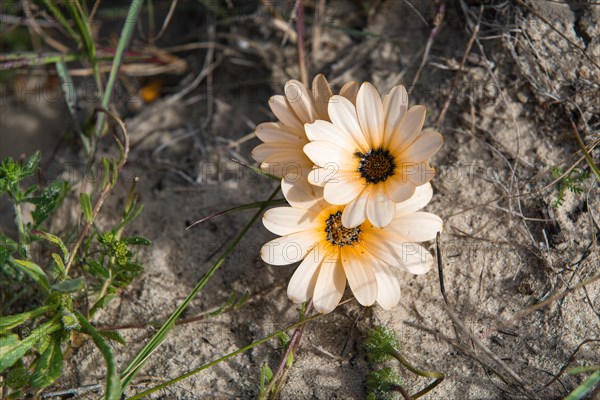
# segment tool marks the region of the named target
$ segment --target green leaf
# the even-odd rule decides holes
[[[104,158],[102,159],[104,167],[104,172],[102,185],[102,189],[106,188],[109,182],[110,172],[110,165],[108,159]]]
[[[123,345],[126,345],[126,340],[116,331],[100,331],[99,333],[104,337],[110,340],[113,340]]]
[[[86,222],[91,223],[93,222],[93,218],[92,207],[89,195],[86,193],[81,193],[80,198],[80,202],[84,215]]]
[[[12,265],[18,269],[29,275],[36,283],[49,292],[49,284],[48,279],[43,270],[37,265],[29,261],[22,260],[10,259]]]
[[[153,243],[150,240],[140,236],[136,236],[134,237],[124,238],[123,241],[129,245],[136,245],[149,246]]]
[[[37,328],[26,338],[22,340],[19,340],[17,335],[13,334],[0,337],[0,373],[15,364],[20,359],[39,341],[60,328],[60,326],[55,319],[54,319]]]
[[[51,255],[54,260],[56,264],[59,268],[61,277],[65,277],[63,276],[66,275],[66,268],[63,261],[57,253],[52,253],[52,255]]]
[[[79,277],[74,279],[65,280],[56,284],[52,285],[51,288],[56,291],[63,293],[71,293],[83,289],[85,281],[84,277]]]
[[[35,174],[37,172],[41,158],[41,153],[39,150],[35,152],[23,163],[22,168],[23,177],[31,176]]]
[[[89,273],[98,278],[103,278],[108,279],[110,278],[110,274],[107,268],[102,264],[94,260],[86,260],[84,265],[88,271]]]
[[[600,383],[600,371],[597,371],[591,375],[582,383],[567,396],[563,400],[580,400],[586,397],[589,393],[593,391],[596,386]]]
[[[103,296],[99,299],[98,299],[90,310],[90,315],[94,315],[97,310],[105,307],[110,301],[116,297],[116,295],[112,293]]]
[[[266,362],[264,362],[261,368],[260,375],[260,391],[259,398],[263,398],[265,394],[265,387],[268,383],[273,377],[273,373],[271,369]]]
[[[55,305],[46,305],[33,310],[17,314],[6,316],[0,317],[0,335],[6,334],[6,331],[20,325],[26,321],[37,317],[57,307]]]
[[[34,372],[31,378],[31,385],[35,388],[44,388],[54,383],[60,376],[62,371],[63,357],[61,346],[62,338],[61,332],[55,332],[52,336],[48,346],[36,363]]]
[[[0,266],[3,266],[13,253],[17,251],[19,247],[18,243],[6,236],[0,235]]]
[[[113,354],[110,347],[101,335],[79,311],[75,310],[75,313],[82,327],[82,332],[86,333],[91,336],[94,342],[103,355],[107,365],[107,379],[105,397],[108,400],[118,400],[121,395],[121,382],[118,375],[116,365]]]
[[[67,261],[69,257],[69,252],[67,248],[63,242],[59,237],[49,233],[39,230],[35,230],[31,232],[35,236],[40,237],[58,246],[61,250],[63,254],[63,257],[64,261]]]
[[[61,86],[68,109],[75,124],[76,129],[81,139],[85,149],[88,151],[90,147],[90,140],[83,132],[77,110],[77,105],[78,101],[76,88],[74,84],[70,73],[65,61],[62,59],[56,62],[56,69],[61,82]],[[76,40],[80,37],[72,35]],[[50,4],[53,4],[49,1],[46,1]],[[70,28],[70,25],[66,26]]]
[[[67,192],[68,188],[67,182],[61,181],[57,181],[52,183],[44,189],[39,197],[28,198],[27,201],[35,205],[36,207],[32,214],[34,222],[34,228],[39,227],[57,207],[64,196]]]
[[[12,389],[20,389],[26,386],[29,382],[30,376],[26,367],[22,363],[18,363],[14,367],[9,370],[5,375],[6,380],[5,381],[7,386]],[[19,398],[18,396],[13,398]]]

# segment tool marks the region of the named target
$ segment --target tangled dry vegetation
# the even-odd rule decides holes
[[[258,123],[273,119],[266,102],[286,81],[322,73],[337,87],[350,80],[371,82],[383,92],[402,82],[409,91],[411,103],[427,105],[426,125],[440,130],[446,141],[435,159],[434,197],[427,209],[443,217],[444,230],[436,246],[440,269],[423,276],[403,276],[401,304],[390,312],[349,301],[330,314],[307,323],[291,369],[285,369],[281,399],[365,398],[368,372],[379,367],[368,363],[363,344],[369,330],[379,324],[396,331],[405,356],[420,368],[444,372],[447,378],[426,396],[447,399],[527,398],[546,399],[564,398],[590,375],[568,373],[573,368],[600,365],[600,271],[599,232],[600,190],[590,163],[598,165],[600,134],[600,5],[575,1],[384,1],[318,0],[300,2],[201,2],[204,6],[155,4],[158,37],[151,41],[144,25],[134,38],[131,50],[144,59],[123,64],[115,105],[129,131],[130,153],[123,175],[138,178],[137,191],[145,209],[128,229],[152,240],[153,245],[140,253],[145,272],[92,321],[98,328],[117,329],[129,345],[114,344],[117,367],[122,371],[157,329],[149,323],[163,320],[177,307],[250,217],[246,212],[222,215],[186,231],[192,221],[238,205],[262,200],[277,184],[243,166],[253,164],[249,151],[259,142],[251,132]],[[130,396],[242,347],[296,321],[299,313],[284,292],[294,268],[265,265],[258,256],[260,246],[274,236],[258,225],[251,230],[156,352],[126,392]],[[74,128],[63,100],[29,103],[14,99],[5,103],[1,117],[2,158],[43,147],[46,167],[59,165],[58,174],[81,189],[90,184],[81,168],[64,167],[81,164],[74,138],[61,133]],[[261,365],[286,366],[282,344],[273,340],[155,393],[154,398],[250,398],[258,396]],[[87,341],[67,356],[64,376],[44,392],[44,398],[60,398],[66,394],[95,399],[102,392],[105,373],[101,354]],[[107,202],[99,226],[118,217],[129,186],[125,182]],[[56,232],[78,220],[74,196],[51,222]],[[25,85],[53,77],[42,67],[21,67],[19,78]],[[208,318],[202,313],[222,307],[232,294],[249,296],[241,308],[227,305],[218,316]],[[414,394],[427,383],[406,371],[399,373],[404,387]],[[74,82],[82,88],[89,76],[83,67]],[[99,155],[111,151],[109,139],[99,142]],[[80,116],[93,110],[95,103],[81,102]],[[598,395],[599,388],[588,391],[588,399]],[[298,41],[305,50],[299,61]],[[109,21],[99,32],[111,31]]]

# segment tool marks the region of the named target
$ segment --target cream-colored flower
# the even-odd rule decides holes
[[[316,310],[323,313],[331,312],[339,303],[345,289],[346,279],[354,295],[360,304],[368,306],[377,302],[385,309],[389,309],[398,303],[400,296],[400,287],[394,269],[421,275],[429,270],[433,261],[429,251],[417,243],[433,239],[442,228],[442,220],[434,214],[418,211],[428,203],[433,195],[430,183],[420,186],[409,200],[395,205],[395,211],[391,223],[384,228],[374,227],[369,221],[352,228],[342,227],[341,218],[344,207],[327,204],[322,197],[322,188],[308,184],[304,179],[293,184],[284,179],[282,183],[282,190],[291,207],[272,208],[264,214],[263,223],[269,231],[282,236],[265,244],[261,250],[261,257],[265,262],[276,265],[285,265],[301,261],[288,284],[287,295],[295,304],[312,298]]]
[[[253,158],[261,163],[261,169],[271,174],[282,177],[288,175],[305,176],[311,169],[313,164],[303,151],[303,146],[309,142],[304,129],[304,124],[319,120],[330,121],[328,114],[328,103],[333,94],[324,75],[320,74],[314,78],[311,92],[300,82],[296,80],[291,80],[287,82],[284,89],[285,95],[275,95],[270,98],[269,105],[278,122],[268,122],[259,124],[255,131],[257,137],[264,142],[253,149],[252,154]],[[340,92],[340,96],[353,102],[358,92],[358,83],[350,82],[343,86]]]
[[[342,96],[332,96],[329,102],[328,112],[331,122],[320,120],[304,126],[310,142],[304,146],[305,153],[318,166],[308,175],[311,184],[324,186],[324,197],[327,202],[338,205],[347,205],[341,218],[345,227],[356,227],[368,219],[374,226],[383,227],[391,222],[395,214],[395,205],[410,198],[417,187],[432,179],[434,171],[426,161],[437,152],[443,143],[443,138],[439,133],[431,130],[422,131],[426,112],[425,107],[419,105],[408,108],[407,92],[403,86],[396,86],[381,100],[379,92],[368,82],[362,84],[358,92],[355,105]]]

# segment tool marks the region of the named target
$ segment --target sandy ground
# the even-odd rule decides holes
[[[356,38],[341,30],[323,29],[320,54],[312,61],[311,72],[323,72],[337,85],[349,80],[370,80],[382,91],[400,83],[412,88],[410,103],[428,106],[427,125],[434,126],[448,96],[453,97],[441,129],[446,142],[434,161],[439,173],[433,182],[435,195],[427,208],[446,221],[440,244],[449,309],[461,323],[454,324],[445,308],[436,271],[423,276],[402,275],[402,301],[396,309],[362,308],[353,300],[307,326],[300,350],[281,394],[282,399],[364,399],[366,378],[370,368],[362,344],[370,327],[383,324],[397,330],[406,357],[420,368],[445,372],[448,378],[427,397],[444,399],[561,398],[581,382],[581,376],[557,375],[584,339],[599,339],[600,284],[595,282],[552,302],[549,306],[524,316],[521,312],[599,272],[598,246],[600,191],[592,177],[586,181],[581,196],[567,192],[563,207],[552,208],[556,188],[538,191],[552,181],[552,167],[569,167],[581,157],[568,120],[574,118],[586,144],[599,137],[600,86],[600,6],[539,2],[530,10],[502,4],[484,9],[479,36],[461,74],[455,77],[470,37],[460,5],[448,4],[445,18],[416,86],[411,84],[419,66],[436,9],[430,2],[413,2],[428,24],[404,1],[381,2],[371,12],[361,11],[354,2],[338,1],[327,8],[326,21],[364,29],[374,35]],[[133,146],[121,188],[107,204],[104,215],[109,222],[116,218],[132,177],[139,177],[138,190],[145,209],[128,231],[151,238],[153,246],[139,255],[147,268],[133,286],[98,316],[97,325],[139,324],[168,317],[252,215],[252,210],[221,216],[187,232],[184,228],[196,219],[235,205],[266,199],[276,184],[230,161],[231,156],[250,163],[250,151],[258,139],[237,143],[258,123],[273,119],[265,103],[273,90],[281,92],[283,82],[299,75],[294,44],[280,45],[283,34],[271,24],[249,23],[224,27],[230,34],[222,41],[230,48],[213,74],[213,92],[200,87],[182,100],[172,103],[167,96],[126,119]],[[176,327],[161,348],[151,357],[128,394],[179,375],[295,322],[299,314],[284,292],[294,268],[264,265],[257,252],[272,235],[258,223],[183,316],[189,317],[221,306],[232,293],[250,293],[246,306],[217,317]],[[258,392],[260,366],[266,361],[275,370],[283,353],[278,341],[272,341],[166,389],[153,398],[184,399],[254,398]],[[105,370],[101,355],[88,344],[78,349],[69,360],[70,372],[51,390],[100,383]],[[123,329],[128,346],[113,345],[123,369],[152,334],[153,329]],[[571,361],[571,366],[600,364],[598,343],[585,343]],[[427,383],[401,371],[406,387],[415,393]],[[2,117],[3,149],[7,136],[21,131]],[[57,163],[71,158],[67,148],[56,154]],[[471,23],[476,24],[480,9],[472,7]],[[534,192],[530,195],[490,202],[498,198]],[[98,391],[80,397],[97,398]]]

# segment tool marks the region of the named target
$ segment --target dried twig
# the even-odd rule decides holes
[[[438,6],[437,12],[433,23],[433,27],[431,31],[424,50],[421,62],[413,79],[411,86],[408,91],[409,96],[414,89],[419,79],[421,73],[423,69],[427,62],[431,48],[435,38],[439,32],[444,18],[445,12],[445,4],[442,0]],[[414,11],[414,6],[409,2],[405,0],[405,1]],[[417,12],[419,15],[421,14]]]
[[[450,92],[447,98],[437,119],[436,124],[436,129],[440,129],[443,123],[445,116],[450,104],[454,97],[454,89],[457,88],[458,82],[460,75],[463,71],[464,66],[466,62],[471,51],[472,47],[479,32],[481,21],[481,15],[483,11],[483,6],[481,6],[478,21],[474,28],[473,27],[471,36],[469,40],[459,67],[453,79]]]

